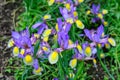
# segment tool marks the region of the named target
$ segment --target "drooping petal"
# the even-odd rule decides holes
[[[54,64],[57,63],[58,59],[58,52],[54,51],[48,56],[48,59],[50,63],[50,64]]]
[[[69,65],[72,69],[76,67],[77,65],[77,59],[75,58],[71,60],[69,64]]]
[[[90,48],[89,46],[85,48],[85,55],[88,57],[90,57],[92,54],[91,46]]]
[[[54,0],[48,0],[48,4],[49,6],[54,5],[52,4],[56,1]]]
[[[43,73],[40,73],[44,70],[43,69],[42,67],[37,68],[39,69],[34,69],[33,72],[35,75],[41,75]]]
[[[83,29],[84,29],[84,24],[79,20],[77,20],[75,21],[78,28]]]
[[[116,46],[116,43],[114,39],[112,38],[108,38],[108,42],[113,46]]]
[[[19,52],[19,48],[18,47],[14,47],[13,50],[13,54],[14,56],[18,56]]]
[[[31,55],[29,54],[27,54],[24,58],[23,60],[26,65],[32,65],[33,63],[33,59]]]

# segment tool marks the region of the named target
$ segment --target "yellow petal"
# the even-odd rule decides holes
[[[78,15],[78,14],[75,10],[73,13],[74,17],[77,17]]]
[[[89,10],[85,13],[88,15],[92,12]]]
[[[105,48],[110,48],[110,44],[106,43],[105,46]]]
[[[77,59],[72,59],[69,64],[69,65],[71,68],[75,68],[77,65]]]
[[[57,63],[58,59],[58,52],[54,51],[49,55],[48,59],[50,63],[50,64],[54,64]]]
[[[55,28],[57,32],[59,31],[58,26],[57,22]]]
[[[81,3],[85,0],[78,0],[79,3]]]
[[[105,54],[103,53],[101,53],[100,56],[100,58],[105,58]]]
[[[37,38],[39,38],[40,35],[36,33],[33,35]]]
[[[48,42],[49,36],[45,36],[47,37],[43,37],[43,41]]]
[[[52,30],[50,29],[46,29],[43,33],[43,37],[46,37],[50,35]]]
[[[68,11],[70,11],[71,7],[70,9],[70,4],[68,3],[66,3],[65,6]]]
[[[25,49],[21,49],[20,54],[24,55],[25,51]]]
[[[107,26],[108,24],[109,23],[105,21],[103,22],[104,26]]]
[[[100,13],[98,13],[97,16],[101,19],[103,19],[103,15]]]
[[[92,52],[90,47],[89,46],[85,48],[85,52],[86,56],[91,56]]]
[[[24,58],[24,63],[27,65],[32,65],[33,63],[33,59],[31,55],[29,54],[27,54]]]
[[[70,40],[68,42],[70,46],[71,45],[73,44],[72,40],[68,39]]]
[[[109,38],[108,41],[112,46],[116,46],[116,43],[114,39],[113,38]]]
[[[99,42],[98,44],[98,48],[102,48],[101,44]]]
[[[13,50],[13,54],[14,56],[18,56],[19,52],[19,48],[18,47],[14,47]]]
[[[56,1],[54,0],[48,0],[48,4],[49,6],[54,5],[52,4]]]
[[[37,75],[41,75],[41,73],[43,70],[42,66],[41,68],[40,66],[37,70],[35,69],[34,68],[33,73]]]
[[[42,48],[44,51],[48,51],[48,48],[46,47],[42,47]]]
[[[108,12],[108,10],[104,9],[102,10],[102,14],[107,14]]]
[[[93,63],[96,64],[97,63],[96,59],[93,59]]]
[[[44,18],[43,16],[44,20],[51,19],[51,15],[47,14],[49,15],[45,15]]]
[[[82,48],[78,43],[77,48],[80,53],[84,52],[83,51]]]
[[[13,39],[10,39],[8,42],[8,48],[13,47],[14,43]]]
[[[79,20],[77,20],[75,21],[78,28],[83,29],[84,29],[84,24]]]
[[[75,74],[73,73],[69,73],[69,78],[74,78]]]
[[[66,21],[71,24],[75,23],[74,22],[73,18],[68,18]]]

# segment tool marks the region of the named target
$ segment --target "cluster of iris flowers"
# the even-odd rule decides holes
[[[47,14],[42,18],[42,22],[38,22],[33,25],[32,28],[38,31],[37,32],[31,33],[30,33],[28,28],[20,32],[12,31],[12,39],[10,39],[8,43],[8,47],[12,47],[13,49],[13,55],[23,59],[24,63],[27,65],[32,65],[34,69],[33,68],[33,73],[39,75],[41,75],[41,73],[43,70],[43,69],[39,64],[40,60],[39,62],[38,58],[43,58],[41,59],[47,58],[50,64],[54,64],[58,62],[60,56],[59,55],[61,52],[69,49],[73,49],[74,50],[74,54],[71,59],[69,65],[73,70],[77,65],[77,60],[93,60],[94,64],[96,64],[96,60],[95,60],[97,52],[97,47],[100,48],[104,48],[102,47],[109,48],[111,47],[109,46],[116,46],[115,40],[104,33],[104,25],[105,27],[108,23],[103,19],[104,15],[108,13],[108,11],[104,9],[101,13],[100,10],[100,5],[93,4],[91,10],[89,10],[85,13],[88,15],[91,14],[95,16],[91,19],[92,24],[93,23],[97,23],[95,22],[100,21],[101,23],[98,27],[97,29],[92,29],[90,30],[85,28],[85,26],[81,20],[80,21],[78,17],[78,13],[76,10],[78,5],[79,5],[85,0],[74,0],[76,1],[69,0],[63,1],[65,0],[49,0],[48,2],[49,6],[50,6],[55,3],[59,3],[64,4],[64,7],[59,7],[60,12],[62,16],[62,18],[57,18],[57,20],[55,28],[50,29],[46,23],[48,19],[51,19],[51,15]],[[76,24],[76,28],[80,28],[79,29],[84,31],[83,37],[84,35],[90,41],[85,41],[85,42],[81,44],[78,41],[80,40],[76,40],[74,43],[70,38],[68,32],[69,32],[71,28],[74,23]],[[50,47],[52,46],[48,43],[51,41],[57,41],[59,47],[53,48]],[[39,40],[39,47],[35,55],[37,57],[34,57],[35,49],[36,48],[35,45],[36,45]],[[51,35],[55,37],[52,38]],[[104,55],[101,56],[104,57]]]

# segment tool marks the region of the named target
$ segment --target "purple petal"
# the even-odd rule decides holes
[[[94,34],[93,39],[93,41],[98,42],[99,42],[100,38],[97,34]]]
[[[84,28],[85,35],[91,40],[92,40],[92,36],[90,35],[92,35],[90,31],[91,30],[85,29]]]
[[[59,18],[57,20],[59,30],[61,31],[62,29],[62,20],[63,19]]]
[[[36,70],[39,68],[39,64],[37,59],[35,59],[33,63],[34,70],[35,68]]]
[[[103,25],[100,25],[97,30],[97,33],[100,38],[103,32],[104,32],[104,28]]]
[[[39,27],[42,23],[39,22],[35,24],[31,27],[35,29]]]
[[[65,33],[66,31],[68,33],[71,27],[71,24],[69,23],[68,22],[65,29]]]
[[[12,37],[16,39],[19,39],[21,37],[19,33],[14,31],[12,31]]]

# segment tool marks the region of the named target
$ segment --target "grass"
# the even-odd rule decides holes
[[[104,53],[108,59],[109,60],[103,59],[102,60],[99,56],[97,62],[100,62],[105,74],[104,76],[104,80],[112,79],[113,80],[120,80],[120,40],[120,6],[119,8],[120,1],[118,0],[97,0],[85,0],[78,8],[77,10],[79,15],[79,19],[86,25],[86,28],[93,28],[92,24],[90,22],[90,17],[86,15],[85,14],[86,10],[90,9],[90,5],[93,3],[100,3],[101,5],[101,10],[103,9],[107,9],[109,13],[106,15],[104,19],[107,21],[108,21],[109,25],[105,27],[105,32],[114,38],[115,38],[117,45],[118,46],[110,48],[107,52],[104,52]],[[68,50],[61,53],[63,57],[61,57],[56,65],[51,65],[45,60],[44,62],[40,62],[40,64],[44,69],[44,71],[41,76],[33,75],[31,69],[33,68],[24,65],[24,64],[21,65],[22,69],[15,69],[15,72],[14,70],[16,80],[26,80],[30,79],[43,80],[52,80],[52,78],[57,77],[61,80],[66,80],[68,75],[69,77],[69,73],[76,72],[75,77],[74,79],[68,79],[71,80],[89,80],[93,79],[89,76],[95,76],[93,75],[89,75],[87,74],[87,70],[91,68],[89,67],[94,65],[91,63],[87,63],[85,66],[85,61],[78,61],[78,64],[76,70],[73,71],[68,65],[72,54],[73,54],[73,52],[72,50]],[[23,7],[25,10],[23,13],[18,16],[18,21],[15,29],[18,31],[22,30],[26,28],[26,26],[30,27],[35,23],[41,21],[42,16],[43,16],[46,14],[51,14],[52,18],[51,20],[46,23],[50,26],[50,28],[55,26],[56,19],[59,17],[61,17],[59,10],[59,6],[63,6],[60,4],[55,4],[49,7],[46,1],[47,0],[23,0],[23,4],[22,2]],[[84,38],[78,38],[79,33],[80,33],[84,32],[82,30],[78,30],[75,28],[68,34],[72,37],[73,41],[79,39],[80,42],[84,42]],[[110,68],[108,68],[107,63],[108,63]],[[12,61],[17,60],[13,58]],[[74,24],[73,27],[75,26]],[[75,34],[76,36],[73,35]],[[17,66],[12,66],[15,67]],[[77,34],[76,32],[77,30]],[[100,53],[99,51],[98,53]],[[20,68],[19,66],[18,68]],[[7,69],[9,69],[8,67]]]

